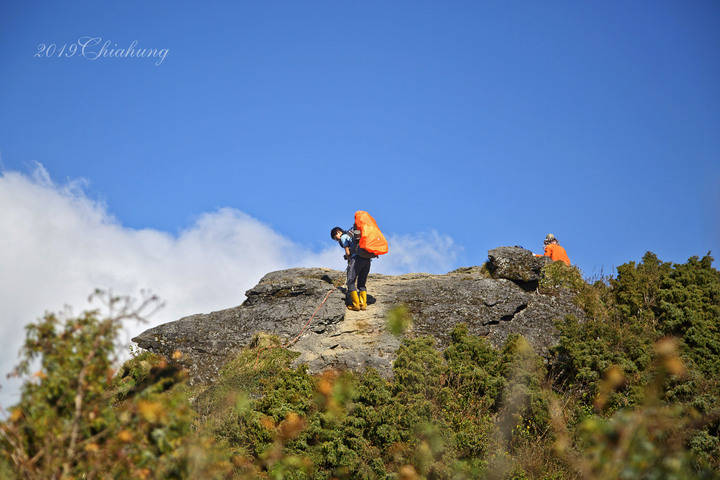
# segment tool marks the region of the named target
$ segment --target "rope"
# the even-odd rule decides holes
[[[273,348],[286,348],[298,341],[319,311],[326,302],[331,294],[340,286],[344,279],[345,278],[341,278],[334,286],[326,295],[325,297],[315,310],[313,314],[305,324],[298,335],[291,341],[285,344],[281,345],[273,345],[260,348],[258,351],[254,368],[257,369],[260,354],[263,350]],[[347,272],[347,268],[343,273],[343,276]]]

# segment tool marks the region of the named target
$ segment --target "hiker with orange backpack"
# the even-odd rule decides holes
[[[350,296],[350,303],[347,308],[355,311],[367,309],[367,294],[366,281],[370,271],[371,259],[388,252],[387,242],[377,226],[376,222],[367,212],[359,211],[355,213],[355,222],[352,229],[346,231],[339,227],[331,229],[331,238],[337,241],[345,252],[344,257],[348,262],[346,285]]]

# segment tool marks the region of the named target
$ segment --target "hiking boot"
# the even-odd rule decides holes
[[[367,292],[365,291],[360,291],[359,294],[359,306],[361,310],[366,310],[367,306]]]
[[[352,303],[346,307],[350,310],[358,311],[361,309],[360,304],[360,302],[357,291],[350,291],[350,296]]]

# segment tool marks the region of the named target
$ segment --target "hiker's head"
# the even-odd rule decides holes
[[[557,243],[557,240],[553,234],[548,234],[545,239],[544,242],[545,245],[547,245],[551,243]]]
[[[339,239],[343,232],[344,232],[342,228],[338,227],[334,227],[331,231],[331,238],[334,240],[339,240]]]

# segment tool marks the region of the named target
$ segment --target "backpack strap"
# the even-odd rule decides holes
[[[348,235],[352,240],[351,246],[349,247],[351,254],[357,254],[359,247],[359,241],[361,232],[354,225],[349,229],[343,232]]]

